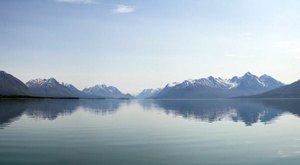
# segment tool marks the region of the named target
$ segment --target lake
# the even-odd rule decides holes
[[[300,100],[294,99],[252,100],[114,100],[35,100],[0,100],[0,165],[21,164],[60,164],[64,165],[69,164],[139,165],[143,164],[150,165],[188,165],[192,164],[215,165],[246,165],[250,164],[261,165],[290,165],[300,164]]]

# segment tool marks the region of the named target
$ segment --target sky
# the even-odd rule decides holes
[[[300,0],[232,0],[228,1],[220,0],[154,0],[148,1],[134,0],[6,0],[0,0],[0,69],[10,73],[24,82],[37,78],[48,78],[53,77],[62,82],[70,83],[81,89],[99,84],[116,85],[122,92],[136,94],[146,88],[153,88],[162,87],[170,82],[207,77],[211,75],[224,78],[230,78],[236,75],[241,76],[248,71],[256,75],[267,74],[285,83],[292,83],[300,78]]]

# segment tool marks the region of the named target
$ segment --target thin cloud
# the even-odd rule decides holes
[[[55,0],[58,2],[64,3],[79,4],[94,4],[97,2],[94,0]]]
[[[115,9],[113,9],[113,12],[118,14],[131,13],[135,11],[135,8],[133,6],[121,5],[117,5]]]

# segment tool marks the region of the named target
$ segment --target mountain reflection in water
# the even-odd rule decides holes
[[[289,99],[257,100],[248,100],[228,99],[226,100],[141,100],[140,103],[145,109],[156,109],[163,110],[167,114],[171,114],[177,116],[181,116],[187,118],[198,119],[202,121],[213,122],[228,119],[236,122],[240,121],[244,122],[248,127],[257,122],[270,123],[274,119],[285,113],[291,113],[297,116],[300,116],[300,100],[296,99]]]
[[[13,100],[7,99],[9,100],[0,100],[0,128],[18,119],[22,115],[24,114],[28,116],[33,118],[42,119],[55,120],[57,117],[62,116],[70,115],[80,107],[87,111],[97,114],[103,115],[108,114],[115,112],[119,108],[120,104],[126,102],[122,100],[92,100],[84,99],[80,100],[66,99],[60,99],[54,100],[56,99],[26,100],[27,99],[21,100]]]
[[[33,118],[42,119],[55,120],[57,117],[62,116],[70,115],[79,108],[81,108],[89,112],[99,115],[111,114],[119,110],[121,104],[126,104],[130,105],[138,102],[139,105],[145,110],[156,110],[165,112],[165,113],[177,116],[181,116],[188,119],[196,119],[201,121],[212,122],[223,120],[229,120],[237,122],[242,121],[248,126],[258,122],[267,123],[271,123],[273,119],[278,117],[285,113],[290,113],[300,117],[300,100],[296,99],[284,99],[262,100],[239,100],[235,99],[221,100],[140,100],[136,101],[124,100],[90,100],[86,99],[78,100],[50,100],[28,100],[24,100],[0,100],[0,128],[3,127],[16,120],[22,115],[26,115]]]

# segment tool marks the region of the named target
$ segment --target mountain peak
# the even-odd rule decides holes
[[[242,80],[248,81],[253,80],[260,81],[258,77],[255,75],[249,72],[245,73],[242,77],[239,78]]]
[[[172,82],[170,83],[169,83],[165,86],[168,87],[173,87],[179,84],[178,82]]]
[[[56,79],[52,77],[51,76],[48,80],[52,81],[56,81]]]
[[[52,77],[47,80],[47,81],[51,83],[55,83],[59,84],[59,82],[54,78]]]
[[[0,71],[0,76],[3,78],[9,78],[13,77],[16,78],[14,76],[4,71]]]
[[[112,98],[128,98],[128,95],[127,95],[123,93],[117,88],[113,86],[109,86],[104,84],[97,84],[97,85],[87,88],[83,89],[83,92],[88,94],[92,94],[92,95],[105,97]]]
[[[48,79],[34,79],[27,82],[26,85],[30,87],[33,86],[41,86],[45,85],[49,86],[47,85],[53,86],[50,84],[56,85],[61,84],[54,78],[50,78]]]
[[[265,74],[261,75],[261,77],[267,76],[265,77],[271,77],[269,75]]]
[[[0,71],[0,76],[3,77],[11,77],[13,75],[9,75],[11,74],[4,72],[6,71]]]
[[[105,84],[98,84],[93,87],[102,88],[106,88],[108,86]]]
[[[98,84],[93,87],[100,89],[104,89],[117,90],[117,88],[113,86],[111,86],[104,84]]]
[[[266,74],[261,75],[259,78],[262,79],[274,79],[274,78]]]
[[[214,80],[216,78],[212,76],[209,76],[208,79],[210,80]]]
[[[9,74],[4,71],[0,71],[0,74]]]
[[[0,71],[0,95],[28,95],[29,90],[25,84],[21,81],[12,75],[4,71]]]
[[[246,76],[257,77],[255,75],[249,72],[246,72],[243,77]]]

